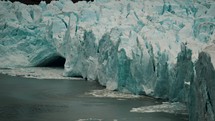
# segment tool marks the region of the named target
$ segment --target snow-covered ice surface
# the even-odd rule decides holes
[[[186,105],[183,104],[179,102],[169,103],[171,102],[163,102],[163,104],[156,105],[150,106],[146,106],[135,108],[131,108],[133,109],[129,111],[131,112],[144,113],[164,112],[165,113],[182,114],[187,114],[187,110]]]

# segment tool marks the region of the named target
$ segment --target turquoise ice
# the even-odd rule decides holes
[[[187,102],[190,98],[190,83],[197,79],[196,68],[199,53],[203,51],[209,46],[213,45],[215,40],[215,2],[207,0],[203,1],[197,0],[158,0],[154,1],[146,0],[123,0],[119,1],[109,0],[96,0],[93,2],[79,2],[75,4],[68,0],[62,0],[58,1],[53,1],[49,4],[42,2],[38,5],[25,5],[18,2],[13,3],[0,0],[0,67],[6,68],[11,67],[22,67],[37,66],[45,61],[49,61],[56,57],[60,56],[66,59],[64,67],[64,76],[81,76],[89,80],[96,80],[102,85],[106,86],[107,89],[137,94],[144,94],[173,101]]]

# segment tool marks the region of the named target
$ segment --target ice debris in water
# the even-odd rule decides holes
[[[132,108],[132,110],[130,112],[146,113],[161,112],[167,113],[182,114],[187,114],[187,110],[185,105],[181,103],[177,102],[171,103],[167,102],[163,102],[163,103],[159,105],[147,106],[140,107],[136,108]]]
[[[92,90],[92,91],[85,94],[89,95],[92,95],[96,97],[102,97],[117,98],[123,99],[132,98],[139,98],[144,96],[135,95],[126,93],[124,93],[116,91],[109,90],[105,89],[101,90]]]
[[[76,121],[104,121],[102,119],[90,118],[88,119],[80,119]]]
[[[14,76],[20,76],[28,78],[45,79],[67,79],[80,80],[80,78],[68,77],[63,76],[63,72],[62,74],[63,69],[59,68],[42,67],[26,67],[22,68],[20,67],[18,68],[2,69],[0,69],[0,73],[9,75]]]

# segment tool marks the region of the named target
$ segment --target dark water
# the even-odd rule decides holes
[[[187,121],[187,115],[179,115],[164,113],[131,113],[130,110],[135,107],[155,104],[157,101],[153,99],[147,98],[120,100],[109,98],[98,98],[85,94],[85,93],[95,89],[103,89],[99,85],[94,82],[87,82],[83,80],[46,80],[30,79],[19,77],[14,77],[0,74],[0,121],[77,121],[80,119],[89,119],[83,121],[100,121],[96,119],[102,119],[102,121]]]

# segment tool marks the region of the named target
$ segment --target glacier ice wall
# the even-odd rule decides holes
[[[0,67],[36,66],[57,56],[66,57],[65,69],[64,76],[81,76],[89,80],[97,80],[100,84],[105,86],[111,90],[118,90],[124,92],[130,92],[136,94],[144,94],[153,96],[159,98],[169,99],[175,101],[189,102],[189,92],[196,98],[196,95],[205,92],[191,91],[199,86],[194,84],[199,77],[197,76],[198,68],[201,68],[198,63],[202,59],[197,55],[207,47],[214,45],[215,35],[215,2],[212,0],[159,0],[154,1],[146,0],[125,0],[121,1],[105,0],[96,0],[93,2],[79,2],[75,4],[68,0],[62,0],[58,1],[52,1],[49,5],[42,1],[38,6],[34,5],[28,6],[17,2],[13,3],[0,0]]]
[[[191,81],[190,93],[189,108],[190,117],[190,121],[214,121],[215,119],[214,110],[215,112],[215,96],[214,92],[215,88],[215,68],[214,70],[215,64],[215,46],[213,45],[209,46],[204,50],[204,51],[199,54],[199,58],[197,62],[195,64],[195,68],[196,74],[195,79]]]

